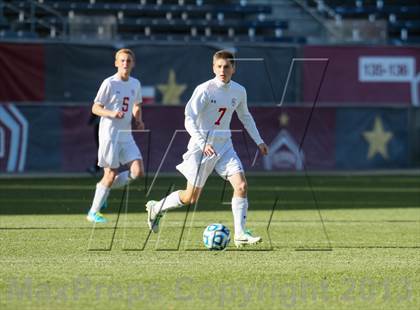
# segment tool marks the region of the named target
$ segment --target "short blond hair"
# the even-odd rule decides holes
[[[235,66],[235,62],[234,55],[233,53],[227,50],[220,50],[215,53],[213,57],[213,63],[215,63],[217,59],[222,59],[226,60],[230,62],[232,66]]]
[[[115,54],[115,60],[117,60],[120,54],[125,53],[123,54],[127,54],[131,56],[134,62],[135,62],[135,56],[134,52],[130,49],[126,48],[121,48],[123,49],[119,49]]]

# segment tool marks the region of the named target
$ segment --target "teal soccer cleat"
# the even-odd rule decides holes
[[[103,216],[100,212],[89,212],[86,218],[87,218],[88,221],[94,223],[107,223],[108,221]]]
[[[236,247],[242,247],[246,245],[253,245],[258,243],[262,241],[262,238],[258,236],[252,236],[252,234],[250,230],[246,230],[243,234],[239,236],[235,235],[234,242]]]

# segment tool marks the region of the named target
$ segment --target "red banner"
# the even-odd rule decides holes
[[[45,70],[44,55],[44,46],[35,44],[0,44],[0,101],[41,101],[45,99],[45,79],[44,74]],[[61,66],[57,62],[55,66]]]
[[[316,109],[313,114],[309,108],[267,108],[250,108],[263,139],[270,147],[270,155],[265,157],[260,155],[256,157],[257,147],[248,135],[244,135],[242,125],[235,115],[231,125],[235,149],[242,160],[246,170],[265,171],[297,170],[312,169],[333,169],[335,165],[335,109],[331,108]],[[186,151],[189,136],[184,127],[184,107],[168,107],[154,106],[144,108],[144,121],[149,132],[135,132],[133,135],[140,148],[149,171],[157,171],[160,166],[162,172],[175,171],[175,166],[182,161],[182,154]],[[88,108],[76,108],[62,108],[62,117],[61,142],[62,148],[61,163],[63,171],[84,171],[95,162],[97,151],[94,141],[94,128],[88,124],[90,112]]]
[[[406,105],[419,105],[420,59],[420,48],[410,47],[386,47],[344,46],[308,46],[303,49],[304,57],[302,61],[303,69],[303,97],[305,102],[313,102],[320,84],[323,70],[328,60],[326,73],[321,87],[318,101],[320,105],[326,104],[375,105],[391,104]]]

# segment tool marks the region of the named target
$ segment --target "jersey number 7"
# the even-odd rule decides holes
[[[228,108],[219,108],[218,112],[219,111],[221,113],[218,119],[217,120],[214,124],[216,125],[220,125],[220,122],[224,115],[227,109]]]

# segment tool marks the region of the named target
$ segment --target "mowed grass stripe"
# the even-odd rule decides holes
[[[250,191],[270,192],[285,192],[289,191],[294,192],[306,191],[327,192],[381,192],[420,193],[420,187],[408,188],[385,187],[347,186],[344,188],[341,186],[267,186],[259,186],[253,185]],[[94,191],[95,186],[57,185],[52,184],[50,185],[0,185],[0,190],[13,190],[20,191],[35,190],[58,191],[72,191],[76,190],[85,191]],[[220,186],[206,186],[205,191],[218,191],[222,190],[222,185]],[[153,190],[167,190],[168,186],[153,186]],[[145,191],[137,187],[133,190],[140,191]]]
[[[398,224],[419,225],[420,220],[375,220],[377,221],[369,220],[324,220],[324,223],[337,224],[343,224],[357,226],[361,224],[389,224],[391,225]],[[20,226],[0,227],[0,230],[93,230],[92,226],[51,226],[47,225],[45,226]],[[284,224],[321,224],[319,220],[273,220],[270,224],[270,229],[276,226],[280,227]],[[143,229],[150,230],[149,229],[144,220],[140,222],[136,222],[133,226],[118,226],[116,230],[145,230]],[[165,227],[172,228],[181,227],[183,223],[182,221],[173,221],[165,223]],[[250,223],[254,227],[267,227],[267,222],[265,221],[254,220]],[[187,228],[204,228],[208,223],[208,221],[197,222],[193,225],[188,225]],[[114,230],[114,227],[106,226],[101,227],[96,227],[93,229],[102,230]]]
[[[86,203],[87,199],[73,199],[63,198],[58,201],[56,199],[34,198],[17,198],[13,199],[9,198],[5,199],[0,199],[0,203],[17,204],[26,203],[43,204],[63,205],[63,204]],[[361,207],[380,207],[389,206],[396,207],[396,203],[388,201],[377,201],[377,202],[369,200],[346,201],[340,200],[334,200],[324,201],[324,200],[318,204],[320,207],[325,206],[336,206]],[[282,208],[281,204],[294,205],[304,205],[308,206],[308,200],[286,200],[279,203],[278,209]],[[250,200],[250,203],[256,204],[259,206],[265,205],[272,206],[274,201],[270,200],[264,201],[258,200],[258,202]],[[404,208],[415,208],[420,206],[411,202],[399,202],[397,206],[404,206]],[[135,199],[131,198],[129,202],[131,204],[139,204],[141,208],[144,208],[145,199]],[[117,203],[117,199],[113,199],[110,203]],[[210,210],[199,210],[202,211],[212,211]],[[1,205],[0,207],[0,215],[1,213]],[[178,213],[178,210],[173,211]],[[314,206],[312,202],[311,207]]]
[[[319,207],[335,207],[321,212],[334,251],[325,252],[315,251],[328,245],[306,178],[288,177],[255,177],[249,176],[250,206],[248,227],[263,237],[263,243],[248,251],[233,251],[233,242],[227,251],[215,253],[203,250],[202,233],[207,224],[220,220],[232,228],[232,214],[229,206],[219,206],[223,182],[210,180],[200,201],[207,207],[204,212],[199,208],[192,224],[191,237],[184,235],[198,251],[156,251],[157,236],[153,235],[144,251],[124,251],[123,247],[140,249],[147,234],[146,214],[143,210],[121,217],[112,251],[87,251],[92,225],[85,220],[85,214],[67,214],[74,208],[85,209],[91,204],[95,179],[9,180],[0,184],[16,186],[17,190],[0,189],[0,197],[14,201],[9,211],[19,210],[19,202],[29,210],[54,212],[55,205],[63,204],[63,214],[0,215],[0,272],[0,309],[7,309],[205,309],[221,308],[232,309],[414,309],[418,309],[420,299],[419,256],[420,196],[415,187],[420,179],[399,177],[310,177],[314,188],[335,189],[331,191],[315,192]],[[177,243],[185,214],[181,212],[170,212],[164,217],[160,248],[173,248]],[[112,191],[109,209],[105,211],[111,222],[94,233],[99,247],[108,245],[113,232],[121,191]],[[273,251],[268,251],[267,221],[270,217],[273,198],[278,194],[280,200],[269,227]],[[143,193],[130,193],[130,208],[142,202]],[[182,178],[164,178],[160,184],[176,182],[178,189],[186,184]],[[335,191],[340,187],[346,189],[382,189],[378,192],[352,191],[348,193]],[[84,188],[79,190],[51,190],[55,185],[64,187],[76,185]],[[168,188],[169,184],[153,193],[153,198],[159,198]],[[298,190],[269,193],[274,188],[294,188]],[[47,189],[25,190],[26,186],[41,185]],[[313,208],[287,210],[288,205]],[[84,289],[75,292],[80,278]],[[227,191],[224,200],[230,201],[231,191]],[[5,204],[5,200],[0,200],[0,213]],[[299,251],[295,249],[315,249],[309,252]],[[26,290],[28,281],[31,285],[31,291]],[[407,204],[413,208],[398,208]],[[344,205],[347,209],[336,209]]]

